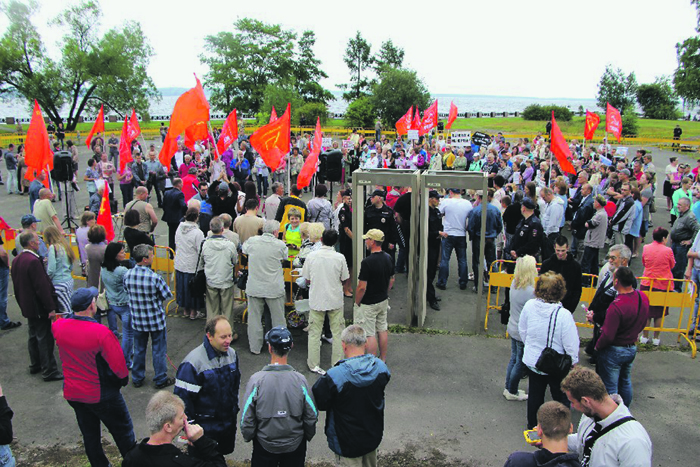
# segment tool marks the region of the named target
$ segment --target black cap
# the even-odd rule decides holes
[[[374,190],[371,196],[373,197],[376,196],[381,196],[382,198],[386,198],[386,194],[385,191],[377,189],[375,190]]]
[[[455,193],[460,193],[460,195],[462,190],[459,188],[448,188],[448,191]]]
[[[341,196],[352,196],[352,189],[348,188],[348,189],[341,191]]]
[[[524,207],[528,209],[533,210],[536,208],[535,204],[531,199],[527,198],[523,200],[522,205]]]
[[[429,193],[429,198],[438,198],[438,199],[442,197],[438,192],[439,191],[434,190],[430,190]]]
[[[289,330],[285,327],[280,326],[272,328],[266,335],[265,338],[270,345],[277,349],[283,350],[287,350],[291,349],[293,343],[293,339],[291,334]]]

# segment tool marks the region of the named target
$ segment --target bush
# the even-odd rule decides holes
[[[628,107],[622,115],[622,136],[637,136],[639,132],[639,129],[637,120],[637,116],[633,107]]]
[[[320,121],[322,125],[326,124],[328,117],[328,111],[326,105],[322,103],[305,103],[295,111],[301,125],[308,126],[315,126],[318,117],[320,117]]]
[[[374,128],[375,116],[375,110],[370,97],[364,96],[366,97],[361,97],[350,103],[346,111],[345,116],[346,127]]]
[[[531,104],[525,108],[522,114],[523,120],[538,121],[548,121],[551,119],[552,111],[554,111],[555,118],[559,121],[572,121],[573,113],[567,107],[552,105],[544,106],[537,104]]]

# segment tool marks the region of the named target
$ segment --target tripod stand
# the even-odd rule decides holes
[[[70,233],[75,231],[79,226],[77,222],[73,219],[73,214],[76,209],[75,195],[73,189],[72,184],[67,181],[63,181],[64,194],[65,206],[65,216],[61,224],[65,229],[66,232]],[[71,187],[69,192],[68,186]]]

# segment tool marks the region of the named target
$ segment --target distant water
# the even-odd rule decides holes
[[[566,107],[573,111],[577,111],[581,105],[584,109],[600,111],[594,99],[537,98],[531,97],[472,95],[459,95],[439,94],[433,96],[432,99],[438,99],[438,111],[445,114],[449,113],[450,103],[454,102],[460,114],[466,112],[520,112],[530,104],[548,105],[553,104]],[[9,117],[21,118],[25,119],[31,117],[31,109],[27,103],[20,99],[11,99],[7,100],[0,100],[0,118]],[[153,101],[150,105],[149,110],[152,117],[166,117],[170,115],[179,95],[164,95],[160,101]],[[328,106],[329,112],[336,114],[343,114],[349,105],[340,97],[340,93],[334,93],[336,97]],[[95,115],[83,114],[86,120],[94,119]],[[61,111],[63,115],[67,115],[69,108],[65,106]],[[216,112],[212,112],[212,117],[216,118]]]

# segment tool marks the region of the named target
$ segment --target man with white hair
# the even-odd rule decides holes
[[[248,279],[246,291],[248,302],[248,328],[249,350],[256,355],[260,355],[263,343],[263,329],[261,323],[263,308],[266,303],[270,310],[273,327],[286,326],[284,311],[285,297],[285,288],[282,262],[288,260],[288,248],[278,237],[280,225],[278,221],[265,221],[263,228],[263,235],[250,237],[242,246],[242,252],[248,256]]]
[[[201,255],[201,263],[204,267],[207,285],[205,298],[206,300],[207,320],[221,314],[231,321],[231,314],[234,304],[234,271],[237,260],[237,249],[235,244],[223,236],[223,222],[218,216],[211,220],[210,226],[211,236],[202,244]],[[238,339],[238,335],[234,333],[234,340]]]

